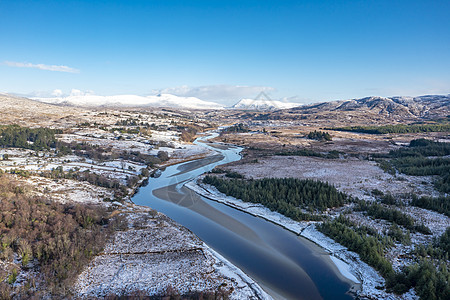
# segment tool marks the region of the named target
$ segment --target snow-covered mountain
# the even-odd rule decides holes
[[[243,99],[231,107],[234,109],[249,110],[251,110],[266,111],[284,109],[288,109],[300,106],[303,104],[296,103],[276,101],[277,100],[261,100],[247,99]]]
[[[119,106],[126,107],[165,107],[199,109],[223,109],[224,107],[220,104],[213,102],[204,101],[195,97],[181,97],[169,94],[158,94],[160,95],[146,96],[146,97],[135,95],[118,95],[110,96],[88,95],[73,95],[64,97],[42,98],[31,98],[34,100],[52,104],[76,106],[91,107]]]
[[[429,95],[414,97],[399,96],[393,97],[381,97],[375,96],[358,99],[344,100],[310,104],[295,108],[293,110],[309,114],[331,112],[339,113],[344,112],[353,112],[356,114],[374,114],[378,116],[395,116],[399,118],[422,117],[432,118],[446,116],[450,114],[450,94],[448,95]]]

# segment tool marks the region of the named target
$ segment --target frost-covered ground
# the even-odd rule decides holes
[[[413,299],[417,298],[412,290],[401,296],[385,292],[382,288],[385,282],[383,278],[372,268],[365,263],[361,261],[358,254],[347,250],[347,248],[335,242],[317,230],[314,222],[297,222],[283,216],[276,212],[273,212],[261,205],[243,202],[244,201],[222,194],[214,187],[202,183],[191,181],[185,186],[205,197],[225,204],[249,213],[253,215],[258,216],[275,223],[287,229],[297,233],[319,245],[330,253],[333,261],[343,276],[354,282],[360,282],[361,288],[357,292],[358,296],[373,299]]]
[[[446,230],[449,225],[450,227],[450,218],[442,214],[432,211],[417,207],[411,206],[406,206],[401,208],[401,211],[411,216],[416,221],[425,225],[430,229],[432,233],[432,237],[437,237],[442,235]]]
[[[114,192],[109,189],[92,185],[86,182],[82,182],[68,179],[61,179],[55,180],[36,176],[32,176],[23,180],[35,187],[35,193],[39,195],[47,196],[56,201],[63,203],[73,202],[82,203],[109,205],[109,200],[114,199]]]
[[[110,294],[121,294],[136,291],[144,291],[151,295],[163,294],[170,286],[182,294],[195,291],[216,291],[221,287],[227,290],[232,288],[231,299],[271,299],[256,283],[213,250],[208,247],[191,232],[162,214],[147,208],[129,204],[121,211],[126,215],[129,225],[126,230],[117,232],[101,254],[96,257],[80,275],[75,285],[76,294],[82,298],[103,297]]]
[[[152,294],[162,293],[170,287],[182,293],[193,291],[213,291],[221,287],[226,290],[232,288],[231,299],[271,299],[252,279],[206,245],[188,230],[172,221],[163,215],[148,208],[138,207],[128,203],[123,204],[109,201],[115,197],[113,190],[70,179],[53,179],[36,176],[26,178],[18,177],[18,179],[31,184],[34,194],[47,196],[56,201],[64,203],[74,202],[106,205],[121,210],[126,216],[130,225],[127,230],[117,232],[112,240],[105,248],[102,254],[96,257],[80,276],[76,286],[77,293],[85,298],[102,297],[111,294],[120,294],[137,290],[144,290]],[[8,154],[8,160],[0,161],[0,165],[3,169],[48,170],[61,167],[66,171],[75,168],[81,171],[85,169],[117,179],[121,174],[130,175],[139,173],[144,166],[133,162],[115,160],[104,162],[98,162],[74,156],[54,157],[41,153],[38,158],[33,151],[17,149],[1,149],[1,154]],[[183,145],[177,159],[185,159],[193,155],[206,155],[199,145]],[[27,275],[20,273],[17,283],[21,277]]]
[[[9,156],[8,160],[0,160],[0,169],[6,171],[14,169],[25,170],[33,172],[51,171],[52,170],[61,167],[64,171],[75,170],[82,172],[87,171],[107,177],[111,179],[118,179],[122,184],[126,184],[127,177],[141,174],[142,170],[147,167],[146,165],[134,162],[123,160],[114,160],[103,162],[96,161],[73,155],[63,156],[62,157],[50,156],[47,154],[41,153],[39,157],[34,155],[34,152],[29,150],[15,149],[0,149],[0,154],[2,158],[6,154]]]
[[[58,157],[54,150],[44,151],[36,151],[20,149],[2,148],[0,152],[0,172],[15,169],[29,172],[20,172],[25,177],[16,176],[17,180],[31,184],[32,192],[37,195],[44,195],[56,201],[67,203],[74,202],[105,205],[120,211],[127,216],[130,227],[124,231],[118,231],[114,238],[106,247],[101,255],[97,256],[82,274],[77,282],[77,292],[87,297],[105,295],[138,289],[148,290],[153,293],[161,293],[169,286],[183,293],[192,290],[217,290],[220,286],[225,289],[233,288],[231,299],[271,299],[268,295],[249,277],[207,246],[188,230],[172,221],[163,215],[146,208],[134,206],[128,203],[111,202],[114,197],[114,190],[91,185],[87,182],[65,179],[52,179],[36,176],[39,172],[60,168],[65,171],[74,170],[79,172],[88,171],[125,183],[126,177],[139,175],[146,166],[135,162],[117,159],[106,161],[97,161],[74,155]],[[28,109],[32,103],[16,100],[9,103],[2,96],[3,115],[2,124],[18,123],[24,126],[38,127],[42,126],[64,129],[64,133],[56,135],[58,140],[69,143],[74,142],[100,146],[112,154],[124,151],[136,151],[144,154],[157,155],[159,151],[166,151],[170,158],[168,164],[205,156],[212,152],[204,147],[181,142],[179,126],[195,125],[197,129],[211,126],[190,112],[148,111],[116,111],[103,109],[95,111],[70,108],[59,109],[53,106],[41,105]],[[22,277],[28,276],[22,271],[15,282],[20,284]],[[5,265],[0,261],[0,268],[7,269],[14,266]],[[139,127],[139,134],[131,134]],[[133,122],[139,126],[128,125]],[[49,108],[44,112],[41,107]],[[15,259],[14,264],[21,263]],[[133,192],[129,189],[129,196]]]
[[[333,256],[346,263],[346,267],[341,262],[337,265],[340,271],[345,270],[343,273],[344,276],[352,275],[359,279],[361,283],[361,289],[357,292],[359,297],[373,299],[418,299],[413,290],[400,296],[385,292],[382,288],[385,284],[385,280],[371,267],[360,260],[359,255],[351,251],[348,251],[347,248],[337,243],[317,230],[314,224],[310,224],[301,234],[302,236],[314,242],[324,248]],[[347,274],[348,271],[351,274]]]
[[[78,142],[82,142],[107,148],[113,149],[117,151],[137,151],[145,154],[156,155],[160,151],[166,151],[172,159],[184,159],[200,155],[206,155],[211,152],[203,147],[191,144],[187,144],[179,141],[179,132],[169,130],[163,131],[152,131],[150,136],[141,136],[134,134],[122,134],[118,132],[111,133],[96,129],[83,129],[70,134],[59,135],[61,140],[69,143],[74,141]],[[167,145],[165,146],[160,146],[160,144]]]
[[[416,207],[410,206],[403,206],[400,211],[411,216],[418,224],[422,223],[430,229],[432,233],[431,235],[427,235],[417,232],[410,233],[411,245],[406,245],[399,243],[395,243],[386,254],[386,258],[390,261],[395,271],[399,271],[403,267],[409,265],[414,262],[411,257],[411,251],[413,251],[415,245],[421,244],[423,245],[427,245],[433,242],[433,239],[442,235],[450,224],[450,218],[442,214]],[[345,216],[360,226],[367,226],[375,230],[379,233],[387,233],[392,223],[383,220],[370,218],[361,212],[353,211]],[[407,229],[401,228],[405,234]]]
[[[72,170],[82,172],[87,171],[110,178],[112,180],[117,180],[125,185],[128,177],[141,174],[142,170],[148,167],[144,164],[120,159],[115,159],[107,161],[97,161],[74,155],[69,155],[58,157],[54,153],[41,151],[37,152],[25,149],[8,148],[4,148],[0,150],[0,170],[8,171],[12,169],[26,170],[32,172],[50,171],[57,168],[61,168],[65,171]],[[99,145],[107,148],[111,147],[118,151],[137,151],[145,154],[156,155],[160,151],[165,151],[169,154],[170,160],[165,164],[172,164],[191,159],[204,157],[211,153],[212,151],[200,146],[192,144],[181,144],[177,142],[172,145],[174,147],[160,147],[149,145],[145,143],[137,141],[119,141],[94,137],[93,130],[88,133],[84,132],[85,135],[79,135],[71,134],[61,135],[60,139],[69,142],[88,143],[94,145]]]
[[[291,177],[303,179],[314,179],[324,181],[333,185],[339,190],[355,197],[367,200],[372,200],[371,191],[377,189],[385,193],[390,191],[393,195],[409,193],[413,192],[418,195],[437,196],[438,194],[433,188],[430,177],[423,176],[419,177],[403,175],[396,177],[385,172],[377,166],[375,162],[355,158],[345,159],[328,159],[312,157],[290,156],[269,156],[271,157],[258,158],[258,162],[240,165],[227,166],[227,169],[238,172],[249,178],[264,178],[271,177],[276,178],[287,177]]]

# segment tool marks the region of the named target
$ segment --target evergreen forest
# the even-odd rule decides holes
[[[221,192],[225,194],[242,200],[246,202],[259,203],[273,211],[276,211],[294,220],[317,220],[321,218],[310,213],[317,211],[322,212],[328,208],[339,207],[350,201],[344,193],[340,192],[333,186],[323,182],[311,180],[303,180],[291,178],[269,178],[253,180],[253,179],[248,180],[235,178],[231,179],[223,179],[216,176],[209,175],[204,177],[203,182],[214,186]]]

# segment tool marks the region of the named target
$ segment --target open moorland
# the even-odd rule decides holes
[[[214,160],[216,152],[192,143],[200,133],[223,126],[214,142],[243,146],[242,160],[218,167],[187,186],[198,193],[249,213],[267,219],[311,240],[329,252],[344,276],[360,284],[354,292],[359,298],[380,299],[445,299],[449,298],[450,202],[450,164],[449,101],[424,98],[421,102],[395,101],[374,97],[353,101],[333,102],[268,112],[241,110],[179,110],[159,108],[83,108],[52,105],[0,94],[0,241],[0,298],[56,297],[93,298],[132,296],[238,299],[268,297],[253,281],[197,238],[193,233],[156,211],[132,204],[131,198],[150,177],[159,176],[161,169],[172,164],[203,158]]]
[[[125,295],[161,297],[167,296],[196,298],[216,295],[225,298],[252,298],[256,295],[250,279],[202,242],[192,233],[156,211],[135,205],[129,199],[152,176],[157,176],[159,169],[171,164],[206,157],[211,151],[190,143],[198,133],[216,126],[188,111],[119,109],[90,109],[56,106],[4,95],[0,100],[0,171],[1,209],[0,224],[1,256],[0,265],[1,299],[38,297],[115,298]]]
[[[432,110],[403,107],[378,99],[372,100],[370,108],[359,103],[352,108],[342,108],[343,104],[332,103],[272,112],[237,112],[226,115],[232,122],[215,141],[234,144],[244,147],[242,160],[217,168],[198,182],[198,186],[193,189],[211,198],[273,221],[314,241],[348,264],[352,272],[363,284],[358,296],[372,298],[397,298],[446,299],[449,295],[448,282],[449,278],[448,241],[450,230],[449,191],[450,157],[449,101]],[[377,278],[361,266],[365,264],[377,271]],[[339,200],[337,193],[343,193],[345,199]],[[295,225],[284,217],[299,221]],[[260,208],[261,204],[270,210]]]

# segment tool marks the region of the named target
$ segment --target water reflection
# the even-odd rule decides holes
[[[142,188],[132,199],[136,204],[149,206],[164,213],[177,222],[190,229],[211,247],[240,268],[262,286],[269,294],[278,299],[352,299],[346,292],[349,288],[348,284],[340,280],[322,255],[326,255],[323,250],[306,240],[272,223],[199,196],[183,186],[185,182],[191,180],[221,164],[239,160],[241,148],[235,147],[229,148],[201,142],[211,137],[205,136],[197,140],[196,144],[215,150],[217,155],[203,159],[171,166],[166,168],[159,178],[150,179],[148,186]]]

